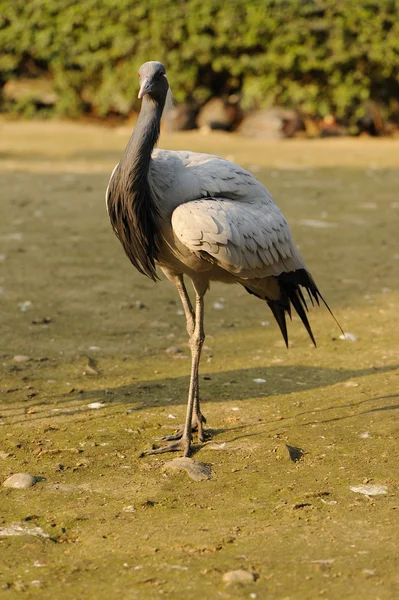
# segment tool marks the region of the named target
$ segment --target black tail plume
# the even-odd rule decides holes
[[[282,273],[275,277],[279,284],[281,294],[279,300],[266,300],[278,324],[286,345],[288,348],[288,335],[286,323],[286,312],[291,319],[291,304],[300,318],[312,342],[316,347],[316,342],[306,314],[308,308],[301,287],[305,288],[312,304],[320,305],[320,300],[324,304],[343,333],[342,329],[327,303],[321,294],[316,284],[308,271],[304,269],[300,269],[287,273]],[[246,288],[251,293],[258,295],[254,292]]]

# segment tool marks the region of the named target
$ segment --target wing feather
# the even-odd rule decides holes
[[[206,258],[229,272],[248,279],[270,276],[304,267],[303,261],[293,242],[291,232],[281,212],[269,197],[257,198],[247,202],[218,197],[195,200],[182,204],[175,209],[172,215],[172,226],[174,234],[183,245],[192,252],[203,257],[203,252],[210,256]]]

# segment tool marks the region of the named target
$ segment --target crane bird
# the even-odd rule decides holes
[[[250,293],[268,303],[288,347],[286,312],[290,317],[292,304],[315,345],[315,340],[306,315],[307,306],[301,287],[306,290],[312,303],[325,302],[293,241],[290,229],[283,215],[264,186],[250,173],[234,163],[213,155],[184,151],[168,151],[154,148],[160,133],[160,120],[170,91],[165,68],[159,61],[149,61],[139,68],[141,109],[136,125],[122,157],[111,176],[106,194],[107,208],[112,227],[129,259],[139,272],[156,281],[156,265],[176,287],[184,310],[192,360],[186,419],[183,427],[173,435],[162,437],[163,445],[144,451],[142,455],[182,450],[185,457],[190,455],[193,431],[197,430],[199,442],[205,441],[203,425],[206,421],[201,411],[198,374],[201,351],[204,340],[204,297],[211,281],[241,284]],[[195,304],[193,308],[184,281],[184,275],[191,279],[195,293]]]

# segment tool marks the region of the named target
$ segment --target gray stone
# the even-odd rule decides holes
[[[164,464],[165,469],[182,469],[186,471],[192,480],[199,481],[209,479],[211,475],[211,470],[209,466],[201,462],[197,462],[190,458],[177,458]]]
[[[291,137],[298,131],[302,129],[302,123],[298,114],[293,110],[289,110],[278,107],[273,108],[258,110],[247,115],[243,120],[238,129],[239,133],[245,136],[260,139],[279,139],[287,137]]]
[[[36,483],[37,479],[30,474],[26,473],[16,473],[6,479],[3,483],[3,487],[14,488],[18,488],[20,489],[32,487]]]
[[[208,128],[212,130],[223,130],[228,131],[232,130],[239,120],[241,115],[238,104],[223,100],[222,98],[213,98],[204,105],[198,115],[197,122],[199,128]]]
[[[27,362],[31,360],[31,358],[25,355],[16,355],[13,357],[13,361],[16,362],[20,363]]]
[[[224,573],[223,578],[223,582],[229,585],[237,583],[240,584],[244,584],[251,583],[255,581],[255,575],[248,571],[241,569],[235,570]]]

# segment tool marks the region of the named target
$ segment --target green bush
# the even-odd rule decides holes
[[[152,59],[164,61],[176,99],[201,104],[212,96],[241,92],[243,108],[278,105],[299,108],[308,113],[322,116],[331,113],[353,126],[364,114],[370,101],[380,104],[387,118],[396,112],[399,95],[399,0],[208,0],[18,0],[0,0],[0,88],[10,79],[21,77],[46,77],[52,79],[57,98],[52,114],[74,116],[88,111],[102,117],[115,112],[126,116],[135,107],[138,87],[136,73],[141,63]]]

